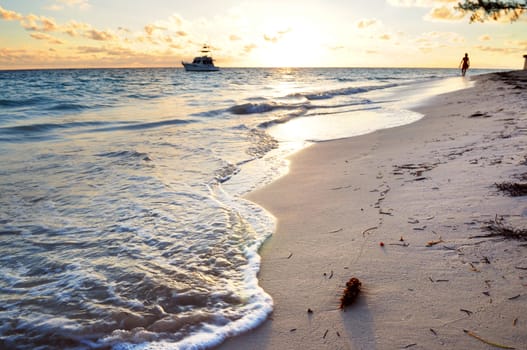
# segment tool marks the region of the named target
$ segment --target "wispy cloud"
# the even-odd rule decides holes
[[[466,15],[465,14],[454,9],[453,7],[442,6],[440,7],[436,7],[432,9],[424,18],[433,21],[459,21],[464,19]]]
[[[41,40],[46,41],[51,44],[56,44],[60,45],[65,43],[61,40],[54,37],[50,35],[45,33],[36,32],[30,34],[31,37],[37,40]]]
[[[269,34],[264,34],[264,40],[268,42],[276,43],[282,39],[285,35],[291,32],[292,32],[292,28],[287,28],[287,29],[279,31],[275,32],[277,33]]]
[[[74,7],[78,8],[82,10],[86,10],[91,8],[91,3],[90,5],[89,0],[57,0],[57,2],[47,7],[47,9],[51,10],[58,11],[62,10],[67,7]]]
[[[357,22],[357,28],[362,29],[374,26],[379,24],[380,23],[379,20],[375,19],[362,19]]]

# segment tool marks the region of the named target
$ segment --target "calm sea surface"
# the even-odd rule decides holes
[[[274,219],[259,207],[240,198],[249,191],[287,172],[286,155],[314,141],[346,137],[415,121],[422,116],[404,107],[432,94],[460,88],[469,84],[454,70],[426,69],[227,69],[214,73],[192,73],[177,69],[100,69],[84,70],[3,71],[0,80],[0,348],[33,349],[180,349],[209,347],[261,323],[273,309],[272,298],[258,286],[259,245],[274,232]]]

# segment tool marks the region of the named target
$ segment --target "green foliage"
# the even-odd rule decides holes
[[[497,20],[504,17],[509,19],[511,22],[518,20],[519,17],[527,12],[527,0],[513,1],[508,1],[498,0],[494,1],[480,0],[466,0],[462,3],[458,3],[457,10],[467,13],[471,13],[470,22],[484,22],[490,19]]]

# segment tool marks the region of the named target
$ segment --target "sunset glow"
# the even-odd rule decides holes
[[[218,1],[204,0],[198,2],[158,0],[136,3],[119,0],[112,1],[92,0],[3,0],[0,4],[0,69],[98,67],[181,67],[180,61],[193,59],[204,42],[210,44],[217,64],[222,67],[456,67],[465,51],[469,53],[473,68],[522,68],[523,55],[527,53],[527,20],[525,16],[515,23],[504,20],[498,22],[470,24],[468,18],[453,9],[459,0],[414,0],[328,1],[316,0],[250,1]]]

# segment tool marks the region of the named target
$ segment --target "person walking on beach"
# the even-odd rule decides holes
[[[465,53],[465,55],[462,59],[460,63],[461,70],[462,76],[465,76],[466,72],[468,69],[470,65],[470,61],[468,55],[468,53]]]

